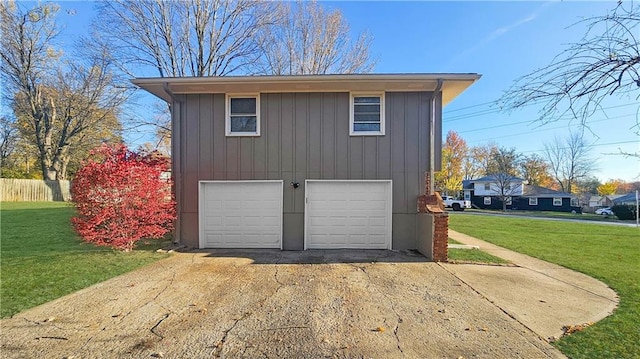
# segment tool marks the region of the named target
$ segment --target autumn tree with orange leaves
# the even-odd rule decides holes
[[[435,186],[438,191],[451,195],[455,195],[462,190],[462,181],[464,178],[464,170],[463,165],[468,153],[468,148],[465,140],[454,131],[449,131],[442,149],[442,170],[435,174]]]

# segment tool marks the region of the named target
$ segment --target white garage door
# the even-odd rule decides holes
[[[200,248],[281,248],[282,238],[282,215],[283,181],[200,181],[199,204]]]
[[[305,247],[309,249],[330,249],[343,248],[366,249],[391,249],[392,195],[392,181],[334,181],[306,180],[305,234]]]

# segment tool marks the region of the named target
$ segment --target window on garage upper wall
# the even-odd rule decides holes
[[[491,197],[484,197],[483,201],[484,205],[491,205]]]
[[[260,136],[260,107],[259,94],[250,94],[248,95],[226,95],[226,136]]]
[[[354,136],[363,135],[385,135],[385,124],[384,107],[385,97],[383,92],[379,93],[351,93],[350,118],[350,135]]]
[[[553,206],[562,206],[562,198],[553,198]]]

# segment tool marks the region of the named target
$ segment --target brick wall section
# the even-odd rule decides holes
[[[430,177],[428,171],[425,175],[425,195],[418,196],[417,207],[417,211],[420,213],[431,213],[434,217],[433,258],[435,262],[448,262],[448,223],[449,221],[448,214],[444,209],[444,204],[440,195],[437,191],[431,195],[430,190]]]
[[[448,262],[448,224],[449,220],[447,211],[443,213],[437,214],[434,215],[434,227],[433,260],[436,262]]]

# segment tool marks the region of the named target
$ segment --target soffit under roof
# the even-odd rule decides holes
[[[324,75],[280,76],[231,76],[209,77],[155,78],[137,78],[132,80],[133,83],[167,102],[171,102],[171,94],[247,93],[313,92],[354,92],[381,91],[394,92],[433,91],[437,88],[438,80],[442,80],[443,106],[450,102],[480,78],[479,74],[472,73],[456,74],[370,74]]]

